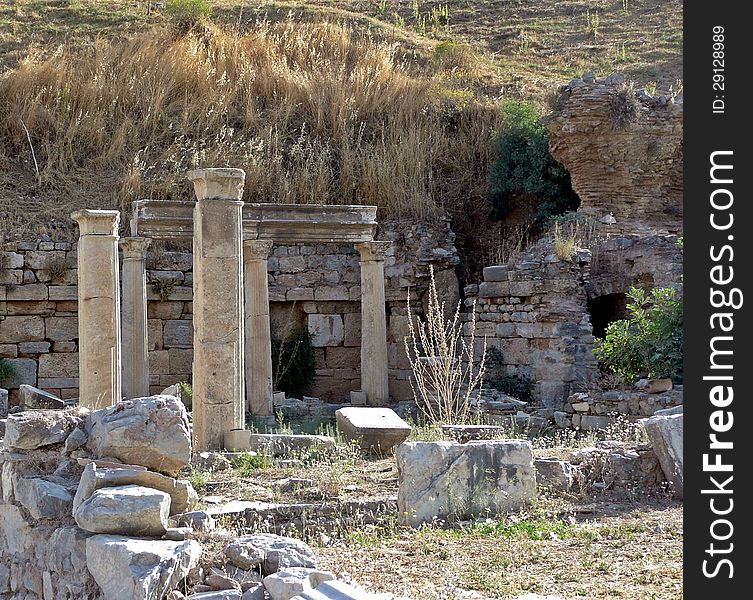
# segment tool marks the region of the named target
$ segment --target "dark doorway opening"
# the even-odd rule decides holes
[[[588,300],[587,307],[590,314],[593,328],[593,335],[598,338],[604,338],[606,333],[606,329],[609,324],[617,320],[625,319],[628,315],[627,304],[627,297],[625,293],[613,293],[595,297],[595,298]]]

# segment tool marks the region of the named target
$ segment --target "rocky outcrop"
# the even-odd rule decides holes
[[[634,233],[647,232],[681,233],[683,210],[683,104],[681,98],[662,96],[653,97],[644,90],[634,91],[621,75],[612,75],[600,80],[589,75],[582,80],[574,80],[560,89],[557,110],[549,119],[548,125],[551,153],[570,171],[573,187],[582,201],[580,210],[603,222],[616,232]]]

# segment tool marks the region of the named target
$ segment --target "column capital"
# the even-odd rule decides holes
[[[243,241],[243,253],[244,261],[259,260],[266,260],[268,257],[274,242],[271,240],[254,240],[248,239]]]
[[[361,262],[376,261],[383,261],[388,251],[392,246],[392,242],[388,241],[371,241],[356,243],[355,247],[360,254]]]
[[[131,259],[144,260],[146,251],[152,240],[148,238],[138,237],[126,237],[119,240],[119,245],[123,255],[124,260]]]
[[[71,218],[76,221],[79,227],[80,235],[100,235],[117,236],[120,219],[120,212],[116,210],[104,210],[82,209],[71,214]]]
[[[245,180],[245,173],[242,169],[226,168],[206,168],[192,170],[187,173],[187,178],[193,182],[195,194],[198,200],[215,199],[241,201]]]

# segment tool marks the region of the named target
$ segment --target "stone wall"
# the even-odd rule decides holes
[[[586,74],[583,79],[574,80],[560,90],[558,111],[551,116],[548,123],[551,153],[570,171],[573,187],[582,200],[580,211],[589,214],[599,220],[612,214],[615,222],[610,225],[610,231],[626,233],[647,232],[682,233],[683,167],[683,104],[681,98],[662,96],[653,97],[643,90],[634,91],[621,75],[613,75],[598,81],[592,74]]]
[[[590,277],[591,253],[584,249],[564,258],[558,258],[549,242],[543,242],[521,254],[513,263],[486,267],[482,284],[465,287],[467,307],[476,302],[476,336],[486,339],[487,345],[501,350],[506,375],[521,375],[535,381],[535,398],[550,408],[560,408],[572,390],[594,378],[598,369],[592,351],[594,339],[587,307],[586,286]],[[484,339],[477,339],[477,344],[482,344]]]
[[[17,375],[3,386],[11,389],[11,405],[15,402],[18,387],[23,383],[40,387],[64,399],[78,396],[78,347],[76,243],[43,241],[10,243],[0,248],[0,358],[8,358]],[[282,334],[292,325],[307,325],[315,340],[317,371],[312,395],[335,401],[346,399],[351,390],[360,389],[360,276],[359,255],[353,246],[348,244],[274,245],[269,258],[269,287],[273,336]],[[402,340],[407,331],[406,301],[409,290],[415,302],[421,302],[428,286],[429,264],[434,265],[437,281],[451,306],[459,300],[459,283],[454,271],[459,259],[448,221],[425,224],[393,221],[382,223],[378,237],[395,243],[385,261],[385,275],[391,396],[398,401],[413,397],[408,383],[409,369]],[[193,354],[192,303],[192,255],[190,251],[165,250],[158,244],[147,254],[150,392],[155,393],[174,383],[191,379]]]

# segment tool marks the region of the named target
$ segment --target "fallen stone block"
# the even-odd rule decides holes
[[[58,519],[70,516],[73,499],[72,494],[64,487],[56,483],[40,478],[17,478],[14,485],[15,499],[28,510],[30,515],[35,519]]]
[[[346,407],[337,410],[335,414],[338,427],[348,441],[355,441],[363,451],[370,452],[392,453],[396,447],[405,441],[410,434],[412,428],[391,409],[379,407]]]
[[[437,519],[465,519],[475,516],[501,513],[516,510],[536,498],[536,484],[531,445],[528,441],[516,440],[498,441],[473,441],[463,444],[445,441],[433,442],[407,442],[399,446],[396,454],[398,471],[398,509],[400,522],[414,526]]]
[[[290,600],[294,597],[304,592],[313,590],[323,582],[335,579],[334,575],[331,573],[308,568],[298,567],[291,567],[279,571],[264,578],[263,583],[272,600]]]
[[[336,580],[324,581],[313,590],[304,592],[291,600],[388,600],[389,596],[386,594],[378,594],[370,593],[341,581]]]
[[[214,530],[217,526],[215,519],[205,511],[191,511],[176,516],[178,526],[183,527],[189,527],[196,531],[207,532]]]
[[[140,468],[117,468],[99,467],[95,462],[87,464],[81,477],[73,503],[73,511],[77,509],[80,504],[90,497],[95,490],[107,487],[115,487],[129,485],[137,485],[162,491],[170,495],[170,516],[194,510],[198,503],[198,495],[188,481],[175,479],[152,471],[144,470]]]
[[[77,419],[67,412],[54,410],[35,410],[33,411],[26,411],[10,415],[7,420],[4,441],[5,447],[26,450],[33,450],[41,447],[64,442],[70,433],[78,423]]]
[[[65,405],[64,401],[56,396],[36,387],[27,384],[23,384],[19,387],[18,396],[18,405],[27,409],[64,409]]]
[[[568,461],[551,458],[542,458],[534,460],[534,466],[536,470],[537,483],[539,487],[560,491],[568,491],[572,486],[574,478],[572,465]]]
[[[232,590],[216,590],[192,594],[187,597],[187,600],[242,600],[243,597],[240,591],[234,589]]]
[[[245,591],[242,597],[242,600],[269,600],[270,596],[266,591],[263,584],[258,584]]]
[[[160,537],[166,532],[170,507],[170,496],[162,491],[135,485],[103,488],[94,491],[91,496],[80,504],[74,512],[74,518],[79,527],[93,533],[104,533],[128,535]]]
[[[276,457],[291,457],[300,455],[307,452],[316,451],[327,451],[334,450],[336,446],[335,440],[328,436],[316,435],[260,434],[250,433],[249,450],[270,455]]]
[[[198,565],[202,550],[198,542],[191,540],[182,542],[145,540],[109,535],[96,535],[87,539],[86,546],[87,568],[97,583],[102,589],[106,600],[160,600],[184,578],[190,570]]]
[[[231,564],[243,569],[253,569],[261,566],[262,573],[266,575],[274,573],[279,570],[294,567],[316,568],[316,558],[310,547],[299,539],[264,533],[250,535],[241,536],[227,546],[225,554]]]
[[[89,434],[88,449],[99,457],[113,457],[129,464],[140,465],[173,476],[182,468],[189,464],[191,453],[191,439],[185,407],[177,398],[168,396],[151,396],[121,402],[107,408],[91,412],[87,417],[86,427]]]
[[[676,412],[672,414],[657,414],[643,421],[647,432],[662,469],[668,481],[672,484],[674,491],[679,498],[683,498],[683,412]]]

